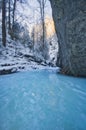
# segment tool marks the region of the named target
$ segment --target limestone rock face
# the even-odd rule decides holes
[[[62,72],[63,72],[70,75],[79,76],[86,76],[86,0],[50,0],[52,9],[53,17],[55,24],[56,30],[57,36],[58,34],[59,48],[59,55],[58,59],[57,64],[58,65],[62,68]]]

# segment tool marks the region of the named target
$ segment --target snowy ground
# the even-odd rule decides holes
[[[22,44],[18,43],[18,41],[16,42],[8,39],[11,39],[9,38],[8,37],[7,46],[6,48],[2,47],[0,49],[0,74],[5,74],[12,73],[20,71],[25,71],[33,69],[43,69],[56,70],[59,68],[55,67],[51,67],[51,65],[47,62],[49,61],[45,62],[47,61],[42,61],[41,59],[37,61],[36,60],[34,54],[31,52],[30,52],[29,48],[23,46]]]

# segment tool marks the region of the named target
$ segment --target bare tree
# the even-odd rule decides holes
[[[33,52],[34,50],[35,38],[35,27],[33,27],[31,34],[31,39],[33,43]]]
[[[2,42],[3,46],[6,46],[6,0],[3,0],[2,3]]]
[[[0,0],[0,11],[1,13],[2,5],[2,0]]]
[[[42,36],[43,45],[44,47],[45,41],[45,10],[46,0],[37,0],[39,4],[40,11],[41,17],[42,28],[42,32],[43,38]]]
[[[14,26],[15,16],[16,4],[17,0],[14,0],[13,9],[13,24]]]
[[[8,25],[9,23],[8,27],[10,28],[8,28],[10,32],[11,28],[11,1],[10,0],[8,2],[9,6],[8,9],[9,11],[8,20],[9,18]]]

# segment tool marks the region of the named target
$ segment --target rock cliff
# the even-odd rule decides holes
[[[59,55],[57,63],[57,65],[61,67],[62,72],[70,75],[79,76],[86,76],[86,0],[50,0],[51,5],[52,9],[53,17],[55,24],[56,30],[57,36],[58,34],[59,46]]]

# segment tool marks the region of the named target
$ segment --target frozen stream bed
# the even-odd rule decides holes
[[[22,72],[9,75],[4,75],[0,76],[0,130],[86,130],[86,79],[84,78],[78,78],[70,77],[58,74],[54,71],[42,70],[33,70],[26,72]]]

